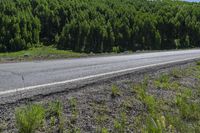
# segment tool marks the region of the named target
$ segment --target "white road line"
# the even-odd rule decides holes
[[[116,74],[125,72],[132,71],[140,69],[148,68],[149,67],[153,67],[157,66],[170,64],[173,63],[191,60],[200,58],[200,56],[197,57],[189,58],[179,60],[171,61],[160,63],[153,64],[141,66],[139,67],[130,68],[116,71],[109,72],[100,74],[92,75],[84,77],[74,79],[58,82],[51,83],[39,85],[27,87],[14,89],[13,90],[9,90],[0,92],[0,95],[3,95],[11,93],[16,93],[22,91],[37,89],[39,89],[45,87],[56,85],[65,84],[74,82],[84,80],[95,78],[101,77],[104,76]]]

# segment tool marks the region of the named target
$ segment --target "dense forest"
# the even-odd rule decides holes
[[[183,48],[198,47],[200,44],[200,3],[192,3],[170,0],[0,0],[0,52],[6,52],[23,50],[40,45],[53,45],[60,49],[72,50],[78,52],[91,52],[98,53],[103,52],[120,51],[133,50],[131,51],[142,50],[147,50],[170,49]]]

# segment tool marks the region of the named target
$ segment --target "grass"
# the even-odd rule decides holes
[[[114,122],[114,131],[118,133],[122,133],[126,132],[127,118],[127,117],[126,113],[122,112],[121,111],[120,118],[119,119],[115,119]]]
[[[63,105],[60,103],[62,102],[56,101],[54,102],[49,103],[49,105],[47,111],[49,114],[50,115],[52,116],[53,115],[59,116],[58,117],[62,115],[63,109]]]
[[[108,129],[106,128],[102,128],[101,131],[101,133],[109,133]]]
[[[63,133],[64,129],[64,120],[65,120],[63,116],[63,106],[61,102],[60,101],[57,101],[49,103],[49,105],[47,111],[51,117],[51,125],[55,124],[55,120],[57,117],[58,125],[58,131],[59,133]]]
[[[191,96],[192,98],[192,93],[190,89],[186,89],[188,90],[185,90],[182,94],[177,96],[176,99],[176,103],[179,109],[180,114],[182,119],[184,119],[188,121],[195,120],[193,121],[197,120],[200,120],[200,107],[198,103],[193,103],[195,102],[190,101]]]
[[[75,98],[71,98],[69,101],[71,108],[72,117],[71,118],[71,123],[75,123],[76,122],[78,118],[78,114],[77,103],[77,99]]]
[[[112,85],[111,92],[111,97],[115,98],[116,97],[120,96],[121,95],[121,91],[119,89],[116,85]]]
[[[196,64],[199,66],[200,66],[200,62],[199,60]]]
[[[38,129],[41,125],[44,119],[45,115],[45,111],[43,107],[39,105],[28,105],[28,106],[17,109],[16,112],[15,116],[16,118],[16,122],[19,133],[34,133],[36,129]]]
[[[172,99],[167,99],[159,98],[154,95],[148,93],[148,86],[145,86],[145,83],[141,83],[134,86],[133,89],[136,94],[137,94],[137,98],[139,98],[147,108],[147,112],[143,114],[138,116],[139,121],[137,121],[138,125],[140,125],[143,119],[146,122],[141,126],[140,126],[141,132],[145,132],[143,133],[150,132],[156,133],[171,132],[199,132],[200,130],[200,110],[199,101],[196,99],[199,99],[199,87],[197,86],[196,90],[182,86],[176,81],[172,81],[175,80],[172,78],[182,78],[184,75],[184,70],[173,70],[170,75],[164,74],[161,75],[153,81],[156,88],[167,89],[172,89],[173,87],[173,90],[176,95],[171,98]],[[195,78],[198,74],[198,69],[193,69],[193,71],[195,70],[197,75],[193,75]],[[176,83],[176,85],[173,84]]]
[[[17,52],[4,53],[0,53],[0,62],[15,61],[31,60],[48,59],[53,59],[64,58],[68,58],[79,57],[86,56],[86,54],[73,52],[71,51],[59,50],[51,46],[40,46],[42,47],[30,48],[30,49]]]
[[[200,132],[200,86],[198,77],[200,74],[200,69],[198,65],[190,67],[186,71],[190,70],[189,77],[195,79],[196,86],[192,86],[181,84],[187,77],[184,73],[187,69],[179,70],[173,70],[167,74],[161,74],[160,76],[152,77],[145,76],[144,79],[139,82],[134,83],[133,87],[123,89],[118,86],[114,85],[105,92],[108,98],[106,98],[102,95],[93,99],[87,98],[90,100],[83,99],[85,103],[81,103],[84,105],[82,111],[80,105],[82,98],[74,97],[67,100],[65,105],[58,101],[50,102],[44,112],[44,107],[40,105],[27,106],[16,110],[16,123],[18,129],[21,133],[39,130],[43,123],[50,123],[46,125],[52,127],[48,131],[54,132],[54,129],[58,129],[56,131],[61,133],[66,132],[84,132],[80,126],[82,120],[88,124],[91,124],[95,130],[93,131],[104,133],[113,132],[120,133],[133,131],[144,133],[169,133],[179,132],[183,133]],[[155,81],[159,83],[159,85],[154,85]],[[176,82],[178,87],[173,87]],[[91,116],[87,114],[91,112]],[[35,121],[35,117],[37,117],[37,121]],[[85,112],[87,115],[83,116]],[[65,111],[63,107],[63,106],[65,106]],[[45,111],[46,115],[43,115]],[[88,104],[92,106],[87,106]]]
[[[154,82],[155,87],[159,89],[179,89],[179,85],[180,86],[178,82],[172,80],[170,76],[171,75],[165,74],[161,74]],[[178,77],[180,77],[180,75],[177,71],[176,73],[174,69],[172,72],[173,76]]]
[[[172,75],[170,76],[173,76],[175,78],[180,78],[186,75],[185,74],[183,71],[182,71],[176,68],[172,70],[170,74]]]

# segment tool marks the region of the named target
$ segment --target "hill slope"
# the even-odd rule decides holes
[[[186,48],[191,47],[198,47],[200,42],[200,4],[194,3],[165,0],[162,1],[132,0],[65,0],[0,0],[0,52],[17,51],[37,46],[39,44],[53,44],[60,49],[67,49],[79,52],[96,52],[94,53],[115,51],[117,52],[129,50],[164,49]]]

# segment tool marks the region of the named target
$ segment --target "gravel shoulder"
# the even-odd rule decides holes
[[[167,132],[173,131],[174,132],[199,132],[200,120],[199,107],[194,106],[200,103],[200,65],[196,65],[196,62],[189,62],[179,65],[168,66],[155,70],[150,70],[126,75],[122,77],[107,79],[102,82],[94,83],[87,85],[78,86],[78,89],[74,89],[70,91],[64,91],[53,94],[35,96],[30,98],[21,99],[16,102],[4,103],[0,104],[0,114],[1,132],[18,132],[15,119],[16,109],[32,104],[41,104],[45,109],[49,109],[49,103],[59,102],[62,106],[63,130],[65,132],[131,132],[158,131],[159,126]],[[37,130],[37,132],[60,132],[60,120],[54,115],[45,115],[45,122]],[[188,100],[182,104],[176,103],[179,96],[183,99],[187,93]],[[51,123],[54,116],[56,121],[53,125]],[[185,118],[185,114],[193,112],[195,116],[188,114]],[[181,109],[184,103],[184,108],[189,108],[186,111]],[[195,109],[189,106],[189,102],[191,102]],[[155,126],[151,126],[153,122]],[[151,129],[156,126],[158,128]]]

